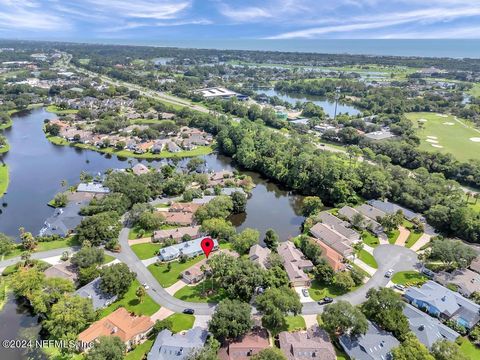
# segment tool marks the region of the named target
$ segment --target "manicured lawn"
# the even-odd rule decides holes
[[[59,106],[53,105],[48,105],[50,106],[46,107],[46,111],[57,114],[58,115],[62,115],[75,114],[79,111],[78,110],[72,109],[61,109],[57,107]]]
[[[111,256],[107,254],[105,254],[103,264],[107,264],[116,259],[114,258],[116,257]]]
[[[405,285],[414,285],[421,284],[428,280],[428,278],[424,275],[418,272],[414,271],[406,271],[402,272],[399,272],[394,274],[392,278],[392,282],[396,284]]]
[[[369,246],[374,248],[378,246],[379,244],[379,240],[376,236],[369,232],[369,231],[366,230],[362,232],[362,238],[363,242]]]
[[[167,263],[153,264],[147,267],[162,287],[168,287],[174,284],[180,277],[180,273],[205,258],[206,256],[202,255],[197,257],[190,259],[183,263],[176,261],[171,262],[171,268],[169,272],[167,269]]]
[[[173,324],[171,331],[175,333],[182,331],[192,329],[195,319],[196,318],[192,315],[177,313],[170,315],[167,319],[171,320]]]
[[[136,226],[136,227],[131,228],[129,234],[129,240],[132,240],[140,238],[152,237],[153,235],[153,231],[145,231],[140,237],[139,233],[143,230]]]
[[[287,323],[288,327],[288,331],[306,330],[306,325],[305,321],[303,317],[299,315],[295,316],[286,316],[285,319]]]
[[[61,353],[60,348],[50,346],[48,347],[42,348],[43,353],[49,358],[47,359],[56,360],[83,360],[85,355],[81,354],[63,354]]]
[[[168,204],[162,203],[158,203],[160,204],[156,204],[155,207],[156,208],[168,208],[169,206]]]
[[[480,212],[480,200],[476,199],[475,199],[472,197],[470,197],[468,201],[468,206],[473,209],[477,211],[478,212]]]
[[[128,353],[125,357],[125,360],[143,360],[144,356],[148,353],[153,345],[154,341],[155,340],[148,340],[142,344],[138,346],[133,350]]]
[[[422,235],[423,233],[418,231],[412,230],[411,230],[408,238],[405,244],[405,245],[407,248],[411,248],[418,240]]]
[[[76,237],[70,237],[62,239],[48,242],[39,242],[34,252],[39,252],[73,246],[80,245]],[[23,251],[22,245],[17,245],[15,249],[10,253],[3,258],[8,259],[13,257],[20,256]]]
[[[10,118],[10,120],[3,124],[0,124],[0,130],[3,130],[8,128],[12,126],[13,124],[13,122]]]
[[[332,298],[346,294],[347,292],[341,289],[334,285],[326,285],[317,281],[313,279],[311,287],[308,289],[310,297],[317,302],[325,297],[332,297]],[[355,290],[357,288],[353,288],[351,291]]]
[[[401,232],[397,229],[392,231],[388,233],[387,234],[388,240],[390,244],[395,244],[396,241],[400,233]]]
[[[480,132],[476,129],[464,119],[458,119],[458,122],[452,115],[440,116],[435,113],[423,112],[419,113],[410,113],[406,114],[407,118],[413,121],[417,128],[417,134],[421,140],[420,149],[434,152],[451,153],[460,161],[465,161],[469,159],[480,159],[480,142],[473,142],[470,138],[480,138]],[[422,123],[420,119],[428,120]],[[423,124],[421,128],[419,124]]]
[[[0,154],[3,154],[9,151],[10,149],[10,147],[8,143],[5,146],[1,147],[0,148]]]
[[[136,295],[137,288],[142,285],[137,281],[139,280],[134,280],[131,285],[128,291],[125,295],[124,298],[117,301],[106,308],[100,311],[100,317],[104,317],[108,315],[120,307],[124,307],[131,312],[138,314],[150,316],[159,310],[160,307],[147,293],[140,303]]]
[[[471,343],[468,339],[464,338],[461,339],[457,341],[461,344],[460,347],[462,353],[472,360],[476,360],[480,359],[480,348]]]
[[[359,251],[357,255],[359,259],[368,265],[375,269],[379,268],[378,267],[377,262],[376,262],[374,257],[370,253],[363,249]]]
[[[142,243],[144,244],[139,244],[131,245],[131,248],[138,257],[139,259],[143,260],[148,259],[154,257],[156,253],[162,246],[161,244],[155,243]]]
[[[210,293],[209,291],[212,287],[212,283],[210,279],[208,279],[194,286],[186,286],[179,290],[174,294],[174,297],[188,302],[211,303],[217,303],[226,297],[225,296],[224,291],[216,286],[213,286],[214,292]],[[205,290],[206,294],[203,294]]]
[[[7,191],[9,183],[9,173],[8,166],[6,165],[0,165],[0,196],[1,196]]]
[[[469,90],[469,94],[470,94],[476,97],[480,98],[480,83],[474,83],[472,89]]]

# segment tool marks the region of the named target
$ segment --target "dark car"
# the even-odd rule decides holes
[[[193,310],[195,309],[186,308],[188,309],[184,309],[183,312],[184,314],[188,314],[193,315],[195,311]]]
[[[323,305],[328,304],[333,302],[333,298],[329,297],[324,297],[322,300],[318,301],[318,302],[319,305]]]

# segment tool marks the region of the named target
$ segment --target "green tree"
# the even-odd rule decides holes
[[[293,313],[295,316],[301,312],[302,306],[298,295],[294,289],[284,286],[286,287],[274,288],[270,288],[266,290],[263,294],[257,296],[256,301],[257,307],[259,311],[266,312],[270,309],[274,308],[278,308],[285,315],[288,313]]]
[[[117,295],[120,299],[127,292],[130,286],[135,278],[135,273],[131,272],[126,264],[122,263],[117,263],[104,268],[101,275],[100,288],[103,292],[112,295]]]
[[[238,191],[236,191],[231,194],[232,204],[233,202],[233,208],[232,213],[237,214],[245,212],[246,207],[247,203],[247,197],[245,193]]]
[[[256,230],[250,228],[246,228],[240,233],[234,236],[232,240],[232,248],[236,251],[241,255],[246,254],[252,246],[259,242],[259,232]]]
[[[314,271],[314,275],[316,280],[321,283],[326,284],[328,285],[333,283],[334,279],[335,272],[334,270],[328,263],[325,259],[321,259],[321,261],[315,266]]]
[[[232,224],[228,221],[224,219],[218,218],[208,219],[203,221],[201,228],[202,232],[206,233],[215,238],[220,240],[224,240],[229,241],[233,237],[235,233],[235,229]]]
[[[136,224],[138,226],[142,229],[147,231],[151,231],[156,230],[160,228],[164,220],[164,218],[158,213],[154,213],[149,211],[145,211],[140,215]]]
[[[251,317],[251,307],[249,304],[236,300],[225,299],[218,304],[208,326],[209,330],[218,341],[222,342],[226,340],[234,339],[246,334],[252,328],[253,324]]]
[[[356,335],[365,334],[368,328],[368,322],[364,314],[360,310],[349,303],[343,300],[326,306],[324,311],[321,315],[325,330],[333,336],[344,334]]]
[[[79,251],[72,256],[71,261],[72,264],[77,266],[80,268],[88,268],[93,266],[102,264],[104,262],[105,256],[103,249],[96,248],[92,247],[87,247],[83,246]]]
[[[266,231],[264,241],[265,245],[270,249],[274,251],[277,249],[279,241],[279,237],[277,233],[272,229],[271,228]]]
[[[393,359],[396,360],[435,360],[435,358],[430,354],[428,350],[413,334],[414,333],[409,333],[399,347],[394,348],[392,351]]]
[[[117,239],[121,228],[121,224],[118,220],[118,216],[116,212],[105,212],[85,217],[77,228],[77,233],[79,241],[82,242],[86,240],[90,241],[94,246],[98,246],[107,242],[112,239]]]
[[[286,356],[283,353],[280,349],[271,347],[273,348],[267,348],[261,351],[252,357],[252,360],[287,360]]]
[[[404,218],[403,214],[401,210],[399,210],[395,213],[386,215],[382,218],[378,219],[379,222],[387,232],[390,232],[395,230],[403,223],[404,219]]]
[[[346,292],[352,289],[355,285],[355,283],[352,278],[349,272],[345,271],[340,271],[335,274],[333,278],[333,282],[337,287]]]
[[[24,228],[22,227],[19,229],[20,233],[20,237],[23,249],[29,251],[33,251],[36,247],[38,243],[36,239],[32,234],[31,232],[26,232]]]
[[[308,196],[304,198],[302,206],[302,215],[306,217],[308,217],[319,212],[323,206],[323,204],[320,198],[316,196]]]
[[[462,352],[460,348],[456,343],[445,340],[439,340],[433,344],[431,349],[431,353],[436,360],[468,360],[469,358]]]
[[[434,239],[431,244],[430,258],[442,261],[450,266],[464,268],[468,267],[476,256],[475,251],[469,246],[464,244],[460,241],[450,240],[452,239]]]
[[[144,287],[143,286],[139,286],[136,291],[136,295],[139,300],[140,303],[142,303],[144,298],[146,295],[146,291]]]
[[[62,192],[58,193],[54,196],[53,203],[55,207],[64,207],[67,205],[68,201],[68,199],[67,194],[66,194]]]
[[[217,218],[221,218],[225,219],[232,213],[233,209],[233,202],[231,197],[224,195],[220,195],[215,198],[205,205],[201,207],[196,211],[195,215],[198,221],[202,223],[207,219]]]
[[[86,360],[123,360],[125,356],[126,347],[122,340],[117,336],[101,336],[95,344],[93,348],[86,354]]]
[[[15,244],[12,238],[2,233],[0,233],[0,255],[7,255],[11,253],[15,248]]]

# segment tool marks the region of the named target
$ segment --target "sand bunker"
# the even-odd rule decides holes
[[[417,121],[421,122],[426,122],[429,120],[422,118]]]
[[[443,146],[436,144],[430,144],[434,147],[439,148],[443,148]]]
[[[445,122],[442,124],[446,125],[451,126],[455,125],[455,123],[451,122]]]
[[[429,139],[437,139],[437,137],[435,136],[425,136]]]
[[[475,142],[480,142],[480,138],[478,137],[472,137],[474,138],[470,138],[469,140]]]
[[[440,117],[443,117],[444,118],[449,116],[445,114],[441,114],[437,113],[436,115]]]
[[[436,144],[439,142],[437,140],[431,139],[426,139],[426,141],[432,143]]]

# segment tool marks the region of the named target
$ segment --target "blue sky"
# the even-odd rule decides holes
[[[265,0],[261,1],[239,0],[0,0],[0,38],[13,38],[56,40],[85,40],[118,39],[137,40],[154,39],[170,41],[180,40],[239,39],[330,39],[345,38],[349,39],[432,38],[480,38],[480,0]]]

